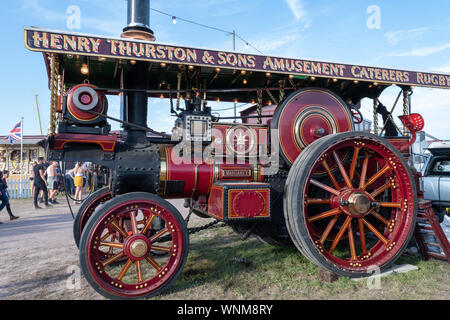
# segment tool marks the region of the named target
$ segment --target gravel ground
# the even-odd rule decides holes
[[[11,200],[11,206],[14,214],[20,216],[19,220],[10,221],[5,209],[0,212],[0,238],[0,270],[4,270],[0,279],[0,299],[6,300],[15,299],[104,299],[101,295],[97,294],[80,274],[78,250],[73,240],[72,226],[73,220],[65,199],[59,199],[60,203],[48,209],[37,210],[33,208],[32,200]],[[187,213],[182,200],[175,200],[171,202],[184,214]],[[79,206],[73,208],[75,214]]]

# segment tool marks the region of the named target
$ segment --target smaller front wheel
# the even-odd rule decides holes
[[[106,203],[94,213],[87,223],[81,237],[80,248],[80,262],[82,270],[88,282],[97,292],[110,299],[125,299],[148,298],[161,294],[179,275],[187,259],[189,244],[188,234],[185,222],[176,208],[164,199],[152,194],[139,192],[119,196]],[[160,224],[154,226],[160,218],[166,226],[159,230]],[[154,254],[155,252],[168,254],[162,255]]]

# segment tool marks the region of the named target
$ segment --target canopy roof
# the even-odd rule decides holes
[[[99,36],[31,28],[25,28],[25,45],[29,50],[43,52],[46,58],[52,53],[57,53],[61,68],[64,72],[64,82],[69,87],[87,80],[101,88],[108,89],[106,93],[113,94],[121,91],[121,70],[138,61],[151,61],[148,73],[149,80],[148,95],[156,97],[169,97],[169,88],[173,98],[177,88],[178,76],[182,73],[181,90],[193,90],[206,93],[207,100],[238,101],[254,102],[257,97],[256,91],[261,88],[265,91],[264,104],[273,100],[269,91],[282,87],[287,91],[303,87],[325,87],[337,93],[344,99],[352,99],[354,103],[365,97],[376,98],[386,87],[394,84],[404,87],[417,86],[450,89],[450,75],[354,65],[287,58],[177,46],[125,38],[108,38]],[[79,71],[84,63],[89,67],[89,75],[84,75]],[[48,67],[49,60],[45,59]]]

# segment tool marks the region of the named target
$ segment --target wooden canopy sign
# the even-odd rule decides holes
[[[176,46],[122,38],[108,38],[104,37],[30,28],[25,28],[25,46],[30,50],[35,51],[106,57],[121,59],[143,60],[152,62],[185,64],[198,66],[226,68],[261,72],[280,73],[304,76],[312,76],[361,81],[369,81],[381,83],[441,88],[450,89],[450,75],[433,73],[410,71],[353,65],[258,55]]]

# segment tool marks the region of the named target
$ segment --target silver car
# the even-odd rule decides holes
[[[447,208],[450,208],[450,142],[433,142],[428,148],[431,154],[431,155],[427,160],[422,171],[422,179],[424,195],[424,199],[432,201],[433,207],[441,222],[444,216],[447,212]]]

